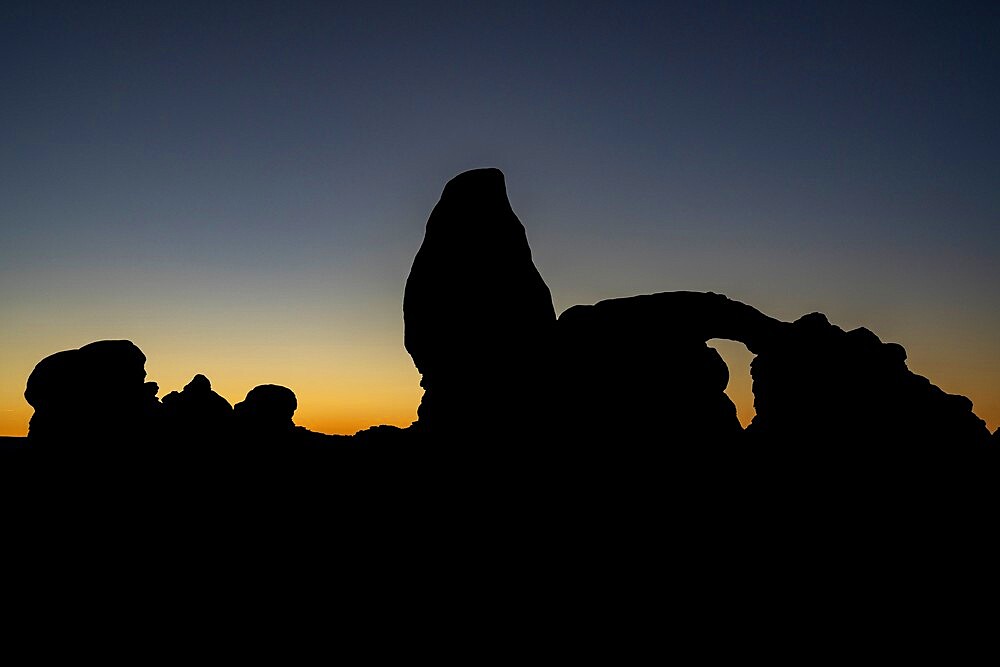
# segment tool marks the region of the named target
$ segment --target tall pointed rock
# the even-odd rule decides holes
[[[425,393],[418,413],[420,425],[436,435],[458,434],[474,424],[478,432],[492,428],[502,431],[524,428],[542,409],[542,379],[549,375],[542,369],[555,318],[550,292],[533,263],[524,228],[509,204],[503,173],[496,169],[481,169],[461,173],[447,184],[427,223],[424,240],[413,262],[404,293],[405,345],[421,375]]]

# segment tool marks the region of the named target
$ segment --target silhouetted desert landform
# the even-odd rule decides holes
[[[311,471],[372,461],[410,471],[473,470],[500,473],[560,470],[569,478],[594,474],[649,478],[691,468],[761,475],[792,470],[851,472],[875,468],[932,469],[954,464],[974,468],[1000,451],[1000,430],[991,434],[966,397],[948,394],[907,368],[905,349],[862,328],[846,332],[816,312],[785,323],[717,293],[663,292],[573,306],[557,317],[549,290],[533,262],[524,227],[509,204],[503,173],[494,168],[463,172],[448,183],[430,216],[403,293],[404,344],[421,375],[424,392],[416,420],[410,427],[376,426],[349,437],[317,433],[295,425],[296,396],[290,388],[261,384],[234,405],[212,390],[211,379],[197,373],[183,389],[158,398],[159,387],[146,379],[144,353],[127,339],[98,341],[41,359],[27,380],[25,398],[34,409],[27,438],[0,440],[2,451],[40,460],[143,465],[253,463]],[[707,340],[738,340],[756,355],[751,367],[756,416],[744,430],[725,391],[730,371]]]

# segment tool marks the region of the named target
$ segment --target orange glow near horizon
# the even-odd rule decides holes
[[[749,366],[754,356],[742,343],[721,339],[714,339],[709,341],[709,345],[718,351],[726,363],[729,370],[729,382],[725,392],[736,406],[738,419],[743,427],[747,427],[755,415]]]
[[[416,3],[278,2],[225,3],[99,2],[3,4],[5,99],[0,157],[0,435],[25,436],[32,410],[22,395],[33,367],[49,355],[102,340],[130,340],[140,348],[161,399],[201,374],[233,405],[259,384],[283,385],[297,396],[295,423],[318,432],[346,435],[379,424],[407,425],[415,420],[422,393],[419,375],[404,347],[403,293],[445,185],[465,171],[494,167],[503,172],[508,204],[524,228],[492,231],[488,201],[442,217],[441,283],[431,289],[453,316],[503,317],[502,301],[482,287],[530,255],[559,314],[576,305],[673,290],[720,294],[785,323],[818,312],[846,332],[861,327],[906,349],[908,369],[950,394],[965,396],[992,433],[1000,426],[1000,154],[998,2],[850,3],[653,2],[543,3]],[[748,351],[737,342],[711,341],[730,366],[728,393],[744,426],[754,418]],[[844,418],[849,397],[830,396],[809,411],[817,430]],[[462,361],[486,383],[503,373],[487,344]],[[664,313],[662,325],[679,333],[687,327],[684,315]],[[821,369],[824,352],[819,342],[802,356]],[[93,392],[89,378],[78,378],[70,392]],[[474,326],[447,331],[474,340]],[[489,405],[501,420],[509,405]]]
[[[370,427],[383,424],[405,427],[414,421],[422,393],[417,372],[399,342],[389,337],[383,340],[368,340],[364,345],[315,349],[271,343],[269,348],[249,344],[235,348],[202,343],[192,352],[160,340],[139,346],[147,353],[147,380],[158,382],[160,399],[170,392],[181,389],[195,373],[204,373],[213,382],[213,389],[235,405],[256,385],[271,383],[284,385],[295,391],[299,406],[294,418],[296,424],[321,433],[350,435]],[[974,401],[974,412],[985,421],[991,432],[1000,426],[1000,395],[990,383],[997,370],[989,365],[960,366],[933,345],[912,345],[908,366],[949,393],[961,393]],[[52,345],[34,339],[33,343],[47,352],[24,352],[21,364],[3,363],[12,357],[0,361],[0,436],[26,436],[32,409],[23,398],[24,383],[34,364],[23,359],[40,359],[56,351],[72,347],[63,343]],[[717,339],[709,342],[724,358],[731,372],[726,392],[737,406],[739,421],[745,427],[755,416],[749,366],[753,356],[741,343]]]
[[[299,406],[294,418],[296,424],[320,433],[350,435],[370,427],[384,424],[406,427],[416,419],[416,412],[423,391],[419,386],[419,377],[414,369],[412,380],[388,391],[365,387],[365,393],[335,392],[312,386],[307,388],[291,386],[297,395]],[[755,415],[748,367],[753,356],[742,344],[728,341],[713,340],[712,346],[719,350],[730,369],[730,380],[726,392],[736,405],[740,422],[745,428]],[[0,436],[25,436],[33,410],[16,391],[0,394]],[[986,391],[969,395],[974,401],[974,412],[985,421],[991,432],[1000,427],[1000,396]],[[213,387],[234,405],[255,385],[244,386],[238,383],[214,382]],[[182,389],[183,383],[178,386],[161,386],[160,399],[170,391]]]

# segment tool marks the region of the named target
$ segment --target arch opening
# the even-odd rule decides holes
[[[729,381],[725,392],[736,406],[738,419],[745,430],[755,415],[754,400],[750,370],[750,365],[755,356],[742,342],[726,339],[714,338],[707,341],[708,345],[718,351],[729,369]]]

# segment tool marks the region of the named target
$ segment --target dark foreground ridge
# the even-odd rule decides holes
[[[180,467],[253,464],[316,472],[378,462],[380,466],[423,472],[463,469],[491,475],[563,473],[563,480],[595,473],[647,478],[692,470],[776,476],[791,470],[822,470],[830,476],[879,469],[940,469],[953,465],[976,468],[980,459],[992,462],[1000,445],[1000,431],[991,435],[967,398],[946,393],[906,367],[906,351],[863,328],[845,332],[817,312],[787,323],[714,293],[668,292],[615,299],[569,309],[556,318],[549,290],[533,262],[524,228],[508,202],[503,174],[494,168],[465,172],[449,182],[428,221],[424,241],[415,258],[404,292],[405,345],[421,375],[424,394],[415,423],[405,429],[382,425],[351,436],[328,436],[294,425],[296,398],[291,389],[273,385],[256,386],[235,408],[199,373],[184,388],[157,399],[158,385],[146,381],[144,354],[130,341],[100,341],[42,359],[28,378],[25,398],[35,409],[26,440],[7,439],[0,447],[20,458],[102,464]],[[725,392],[729,369],[707,341],[718,338],[743,342],[756,356],[751,367],[756,416],[744,431]]]

